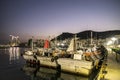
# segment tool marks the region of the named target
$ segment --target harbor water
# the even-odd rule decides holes
[[[26,62],[21,55],[24,51],[24,48],[14,47],[9,47],[11,48],[1,49],[0,50],[0,80],[93,80],[92,77],[86,77],[78,75],[66,73],[64,72],[58,72],[57,70],[48,68],[42,67],[37,68],[28,66],[27,67]]]

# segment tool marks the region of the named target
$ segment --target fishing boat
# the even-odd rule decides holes
[[[59,53],[60,52],[56,52],[56,54],[59,54],[55,56],[51,55],[52,56],[45,55],[47,54],[45,53],[50,54],[49,51],[48,46],[45,44],[47,46],[45,50],[47,50],[47,52],[42,52],[42,55],[37,54],[37,53],[30,51],[26,51],[24,55],[23,53],[23,58],[27,60],[26,61],[32,64],[40,64],[40,66],[44,66],[60,69],[62,71],[78,74],[86,76],[88,76],[93,72],[91,71],[95,68],[98,68],[101,64],[104,59],[107,55],[107,51],[104,46],[101,46],[97,47],[95,51],[90,50],[92,51],[91,52],[86,50],[84,53],[83,50],[80,54],[79,51],[76,50],[75,45],[75,40],[73,39],[70,41],[74,43],[70,43],[70,47],[72,48],[68,48],[68,51],[67,52],[63,54]],[[69,54],[70,56],[69,58],[67,57],[64,56],[67,55]],[[73,48],[73,51],[69,50]],[[53,53],[51,54],[55,54],[53,50]],[[61,57],[62,54],[63,56],[65,57]],[[48,41],[46,41],[47,43],[48,45]],[[72,46],[74,47],[71,47]]]

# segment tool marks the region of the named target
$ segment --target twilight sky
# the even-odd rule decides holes
[[[26,40],[30,37],[34,36],[35,38],[39,38],[45,36],[56,36],[62,33],[63,32],[70,32],[75,33],[87,30],[101,31],[112,30],[120,30],[120,0],[0,0],[0,29],[0,43],[2,42],[10,39],[10,36],[8,35],[20,36],[21,41],[22,40]]]

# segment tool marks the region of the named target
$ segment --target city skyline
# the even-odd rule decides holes
[[[1,10],[0,18],[1,16],[0,23],[1,28],[0,31],[0,37],[1,35],[0,42],[5,41],[10,39],[10,35],[20,36],[21,40],[23,40],[24,41],[33,36],[36,38],[39,38],[45,36],[56,36],[62,33],[63,32],[67,32],[76,33],[87,30],[99,31],[116,30],[120,30],[120,1],[118,0],[18,0],[20,1],[12,0],[1,0],[0,3],[0,12]]]

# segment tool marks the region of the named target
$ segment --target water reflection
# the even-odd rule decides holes
[[[23,69],[22,67],[22,72],[23,70],[26,75],[30,76],[31,80],[88,80],[88,78],[76,75],[74,75],[66,73],[60,72],[54,69],[47,68],[43,67],[36,67],[38,68],[27,66],[29,65],[24,65]]]
[[[20,48],[18,47],[10,47],[9,50],[9,62],[11,65],[12,61],[15,61],[19,59],[20,55]]]

